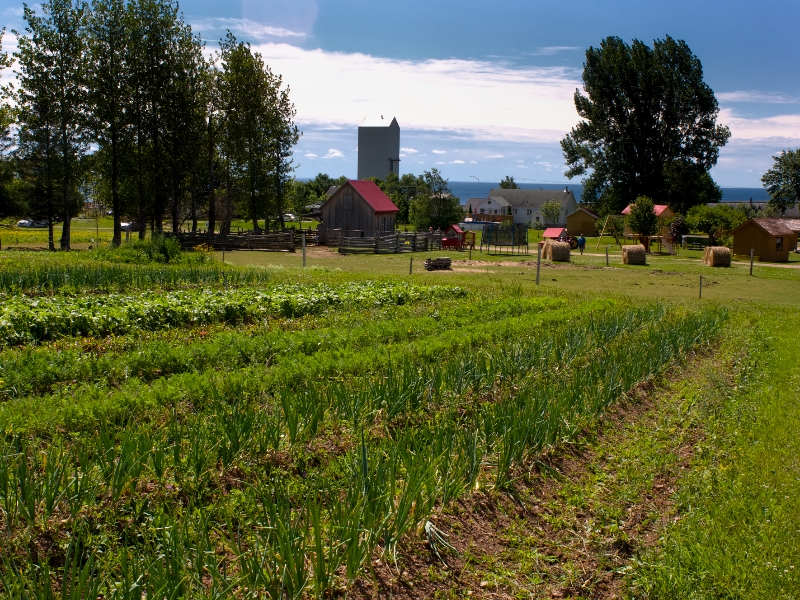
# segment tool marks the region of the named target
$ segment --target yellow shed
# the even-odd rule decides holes
[[[754,255],[760,262],[787,262],[790,251],[795,249],[797,245],[798,234],[789,227],[782,219],[774,218],[752,218],[733,230],[733,253],[738,257],[749,257],[750,251],[754,250]]]
[[[581,207],[577,210],[566,217],[568,231],[570,235],[576,236],[580,235],[589,236],[596,236],[595,224],[599,216],[586,208]]]

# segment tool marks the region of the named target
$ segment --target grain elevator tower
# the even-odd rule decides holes
[[[399,175],[400,129],[395,117],[390,122],[382,115],[378,117],[365,117],[358,129],[358,167],[357,178],[360,180],[372,177],[383,179],[391,172]]]

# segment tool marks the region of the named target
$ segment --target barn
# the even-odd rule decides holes
[[[571,236],[577,236],[581,235],[588,236],[596,236],[595,224],[599,216],[586,208],[582,207],[566,216],[567,228]]]
[[[776,218],[752,218],[733,230],[733,252],[736,257],[748,258],[752,249],[757,260],[765,262],[787,262],[790,251],[797,247],[798,233],[792,226],[792,220],[787,220]]]
[[[373,181],[361,180],[350,180],[332,193],[320,208],[322,222],[319,228],[321,243],[326,244],[330,231],[337,230],[353,233],[360,232],[362,236],[372,236],[385,232],[395,232],[395,216],[399,209]]]

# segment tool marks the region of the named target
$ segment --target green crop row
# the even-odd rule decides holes
[[[402,539],[418,527],[436,554],[446,554],[447,544],[429,517],[436,508],[477,486],[511,487],[516,469],[531,456],[576,433],[634,385],[652,376],[684,351],[713,339],[726,315],[718,310],[668,314],[662,307],[648,306],[638,311],[616,310],[575,318],[557,335],[530,335],[439,354],[439,359],[425,363],[408,356],[364,377],[283,385],[274,395],[243,393],[242,387],[213,388],[224,381],[208,382],[205,400],[193,398],[194,410],[183,417],[176,409],[161,429],[129,420],[119,431],[100,426],[97,435],[32,447],[23,437],[11,437],[0,453],[0,507],[6,535],[0,577],[5,595],[16,598],[59,582],[75,597],[191,597],[213,593],[215,597],[322,597],[352,584],[377,551],[393,558]],[[63,542],[50,548],[54,555],[30,558],[28,537],[57,526]],[[342,449],[302,459],[315,444],[325,447],[342,443]]]
[[[542,313],[566,306],[566,300],[558,298],[539,297],[479,301],[471,305],[440,298],[435,308],[422,307],[423,313],[419,316],[420,305],[415,305],[413,312],[397,306],[382,308],[382,313],[365,318],[362,312],[335,312],[332,317],[324,317],[301,323],[309,329],[286,329],[281,322],[268,328],[256,326],[240,331],[223,330],[192,340],[181,334],[168,339],[143,339],[141,334],[114,339],[114,343],[91,345],[85,350],[80,340],[71,343],[6,349],[0,356],[0,400],[50,393],[57,387],[74,387],[73,383],[94,386],[118,386],[134,378],[146,383],[161,378],[183,373],[201,373],[209,369],[231,371],[252,365],[267,364],[272,366],[295,359],[325,353],[339,355],[369,347],[378,349],[460,329],[469,334],[470,330],[490,334],[499,322],[514,316],[525,317],[515,324],[520,332],[536,326]],[[595,302],[582,306],[582,311],[602,308],[605,303]],[[325,362],[324,354],[318,360]]]
[[[16,345],[51,340],[65,336],[104,336],[125,334],[132,331],[206,325],[217,323],[235,324],[262,321],[270,316],[293,317],[319,313],[330,307],[342,305],[348,308],[368,308],[378,306],[409,303],[439,297],[457,297],[466,293],[459,287],[424,286],[407,283],[385,283],[365,282],[334,285],[319,284],[310,286],[280,285],[263,291],[250,289],[181,291],[164,293],[148,292],[136,295],[109,294],[74,298],[61,296],[34,298],[19,296],[6,296],[0,309],[0,344]]]

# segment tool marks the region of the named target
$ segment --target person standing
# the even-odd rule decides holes
[[[581,234],[578,239],[578,247],[581,255],[583,255],[584,250],[586,242],[585,237]]]

